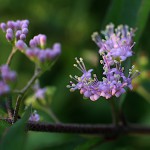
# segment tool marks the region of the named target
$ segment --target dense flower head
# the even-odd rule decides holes
[[[47,64],[44,66],[48,66],[48,63],[56,58],[56,57],[60,55],[61,51],[61,45],[58,43],[54,43],[52,48],[48,48],[46,47],[47,39],[46,35],[42,34],[37,35],[33,37],[34,38],[29,41],[29,47],[26,43],[25,41],[28,33],[28,29],[29,21],[27,20],[19,20],[15,21],[9,21],[5,23],[4,22],[0,23],[0,27],[5,34],[6,32],[6,39],[10,42],[12,43],[14,48],[19,50],[23,53],[31,60],[35,63],[39,65],[39,64],[44,63],[46,62]]]
[[[139,71],[138,70],[134,70],[134,66],[133,65],[131,69],[129,69],[129,75],[125,77],[124,68],[121,63],[128,57],[132,55],[132,50],[133,44],[132,39],[134,31],[131,28],[129,31],[128,26],[118,26],[115,30],[113,24],[111,24],[106,27],[106,30],[102,33],[106,36],[104,40],[100,38],[100,37],[96,32],[92,37],[93,39],[99,47],[100,48],[99,52],[102,58],[103,59],[99,61],[103,66],[103,70],[104,70],[102,79],[100,82],[99,80],[95,74],[92,75],[92,73],[93,69],[87,70],[84,63],[82,58],[76,59],[77,64],[74,64],[74,67],[78,68],[82,73],[80,77],[75,75],[74,77],[70,75],[70,78],[74,80],[76,82],[70,81],[70,85],[66,86],[71,89],[69,90],[71,91],[80,90],[80,93],[84,95],[84,97],[90,98],[93,102],[101,97],[105,97],[107,99],[111,98],[113,96],[119,97],[122,94],[126,92],[126,88],[132,89],[132,80],[139,75]]]
[[[42,62],[49,61],[54,59],[58,56],[60,55],[61,51],[61,47],[59,43],[56,43],[54,44],[52,50],[51,48],[47,48],[43,50],[39,48],[35,47],[37,48],[28,48],[25,53],[31,60],[36,60]]]
[[[59,43],[55,43],[52,48],[45,48],[46,44],[46,39],[47,39],[46,35],[42,34],[40,34],[38,35],[33,37],[33,39],[31,39],[29,43],[30,47],[28,48],[26,52],[27,56],[31,58],[31,59],[34,58],[40,60],[42,62],[44,61],[53,59],[58,56],[61,52],[61,47]]]
[[[48,62],[54,59],[58,56],[60,55],[61,51],[61,47],[60,43],[54,43],[52,48],[48,48],[44,47],[46,46],[46,39],[47,39],[46,35],[42,34],[40,34],[38,35],[33,37],[33,39],[31,39],[29,43],[29,48],[27,45],[23,40],[18,40],[18,42],[16,42],[16,47],[21,51],[30,59],[35,62],[39,62],[42,63],[48,61]]]
[[[25,40],[28,33],[28,29],[29,21],[27,20],[18,20],[16,21],[9,21],[6,23],[1,23],[0,25],[0,29],[1,27],[2,31],[6,33],[6,39],[11,42],[14,41],[23,40],[23,41]]]
[[[133,42],[133,38],[135,30],[131,28],[129,28],[126,24],[125,26],[121,25],[120,25],[116,28],[114,28],[114,26],[112,23],[108,25],[107,24],[106,29],[101,33],[104,35],[104,39],[101,38],[97,32],[93,33],[92,38],[93,41],[97,44],[100,49],[99,48],[99,52],[102,56],[103,53],[105,53],[109,56],[107,57],[113,57],[110,59],[118,59],[123,61],[127,59],[128,57],[132,56],[132,47],[133,47],[135,43]]]
[[[29,121],[36,122],[38,122],[40,119],[40,117],[36,110],[30,115],[29,120]]]
[[[16,79],[16,72],[15,71],[11,71],[9,67],[7,66],[9,65],[4,65],[0,66],[0,96],[5,94],[9,93],[11,89],[10,88],[9,84],[15,81]]]

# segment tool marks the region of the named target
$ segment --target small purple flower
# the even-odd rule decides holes
[[[6,82],[0,81],[0,96],[4,95],[10,92],[10,87],[5,83]]]
[[[26,39],[26,35],[25,34],[21,34],[20,36],[20,40],[25,40]]]
[[[23,28],[22,30],[22,34],[23,34],[27,35],[28,33],[28,28]]]
[[[17,40],[21,39],[20,38],[21,32],[22,34],[21,30],[17,30],[15,35]]]
[[[16,72],[15,71],[11,71],[9,67],[7,66],[9,65],[3,65],[1,66],[0,67],[0,72],[2,80],[6,82],[12,81],[16,80]]]
[[[36,99],[44,99],[45,98],[46,90],[48,89],[44,88],[40,88],[40,86],[39,81],[37,81],[34,86],[33,88],[35,92],[35,94],[34,94]]]
[[[36,90],[35,94],[35,98],[38,99],[44,99],[46,91],[46,88],[40,88]]]
[[[16,79],[16,72],[9,70],[11,69],[7,66],[9,65],[3,65],[1,66],[0,67],[0,79],[1,77],[0,84],[0,96],[7,94],[11,91],[9,84],[12,82],[14,82]]]
[[[56,57],[56,56],[61,54],[61,47],[60,43],[55,43],[53,46],[53,50],[55,54],[54,57]]]
[[[32,39],[31,39],[29,43],[30,47],[32,48],[36,47],[36,41]]]
[[[29,121],[36,122],[38,122],[40,119],[40,117],[38,113],[36,112],[38,111],[34,111],[31,115],[29,119]]]
[[[13,34],[11,33],[6,33],[6,38],[8,41],[12,41],[13,39]]]
[[[34,48],[32,47],[38,47],[39,45],[40,48],[44,48],[42,47],[46,45],[46,35],[42,34],[39,34],[39,35],[32,37],[34,38],[30,40],[30,47]]]
[[[30,49],[32,48],[28,49],[25,51],[25,53],[27,56],[29,58],[34,61],[36,60],[37,62],[38,58],[40,51],[40,50],[41,49],[37,48]]]
[[[22,40],[18,40],[16,43],[16,48],[22,51],[23,49],[23,51],[27,49],[27,47],[26,43]]]
[[[5,23],[1,23],[0,26],[0,27],[3,31],[4,33],[6,31],[7,27]]]
[[[46,45],[46,41],[47,37],[45,35],[41,35],[40,38],[39,37],[41,47],[44,47]]]

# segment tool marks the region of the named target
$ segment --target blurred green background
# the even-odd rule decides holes
[[[142,75],[134,82],[135,90],[132,92],[128,91],[123,107],[125,115],[130,122],[150,125],[150,80],[149,82],[150,74],[149,68],[150,66],[149,58],[150,52],[150,40],[149,36],[150,16],[149,17],[150,4],[149,0],[86,0],[78,0],[74,1],[68,0],[21,0],[0,0],[0,22],[4,22],[8,20],[29,19],[30,23],[29,28],[29,32],[27,42],[34,36],[40,33],[47,35],[48,41],[47,46],[51,47],[54,42],[60,42],[62,46],[62,54],[56,63],[50,71],[48,71],[40,78],[41,86],[56,86],[56,90],[51,103],[51,108],[62,122],[67,123],[111,123],[111,114],[108,102],[102,98],[95,102],[83,99],[79,92],[70,93],[66,86],[69,82],[69,75],[79,75],[79,72],[73,66],[75,56],[76,57],[83,57],[85,61],[87,68],[94,68],[94,72],[101,78],[102,68],[99,63],[98,49],[91,39],[91,34],[95,31],[99,31],[103,29],[107,23],[113,22],[116,25],[121,24],[125,24],[138,29],[135,37],[136,45],[134,49],[135,53],[132,60],[140,71]],[[27,150],[64,150],[70,150],[75,149],[88,150],[94,145],[93,150],[105,149],[126,150],[133,150],[150,149],[149,136],[124,136],[114,141],[105,142],[100,144],[95,144],[97,140],[102,138],[100,137],[83,136],[67,134],[41,133],[29,132],[26,143],[23,147],[26,147]],[[18,88],[23,87],[32,75],[34,65],[23,55],[17,52],[12,64],[12,68],[18,70]],[[0,61],[1,64],[5,63],[11,49],[11,45],[5,40],[5,35],[0,31],[0,50],[1,48]],[[44,120],[52,122],[51,118],[43,112],[39,110],[41,117]]]

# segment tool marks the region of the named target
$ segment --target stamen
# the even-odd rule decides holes
[[[77,82],[79,81],[74,77],[71,75],[69,75],[69,77]]]
[[[131,46],[130,48],[131,50],[136,43],[135,41]]]
[[[82,64],[84,64],[82,59],[80,59],[80,62],[76,57],[75,59],[76,61],[79,66],[78,69],[81,70],[84,74],[85,70],[86,72],[85,65]],[[80,69],[79,68],[80,66]]]
[[[83,72],[83,70],[77,66],[77,64],[72,65],[75,67],[82,72]]]
[[[135,67],[135,65],[133,65],[132,68],[133,70]]]
[[[91,36],[93,41],[94,41],[99,47],[101,43],[101,39],[98,33],[99,32],[94,32]]]
[[[140,72],[137,70],[132,74],[131,79],[135,78],[140,75]]]
[[[80,62],[84,70],[86,70],[85,63],[84,65],[83,58],[80,58]]]
[[[68,88],[71,88],[71,86],[69,85],[65,86]]]

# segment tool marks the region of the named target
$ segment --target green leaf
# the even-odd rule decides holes
[[[138,89],[137,87],[136,92],[142,96],[149,104],[150,102],[150,94],[148,90],[146,89],[141,85],[142,86],[138,86]]]
[[[135,41],[138,42],[140,38],[145,27],[148,20],[149,15],[150,11],[150,1],[148,0],[142,0],[142,1],[137,14],[137,18],[135,26],[136,26],[138,27],[138,31],[135,38]]]
[[[29,149],[34,150],[72,150],[78,145],[83,142],[83,141],[82,137],[76,135],[66,134],[51,133],[37,132],[31,132],[33,131],[29,132],[29,134],[27,144],[26,150],[31,150]]]
[[[41,109],[41,106],[43,109],[43,106],[47,106],[47,104],[50,105],[54,94],[56,90],[56,88],[52,86],[48,86],[44,88],[46,88],[46,91],[44,99],[40,100],[37,100],[34,95],[34,94],[26,98],[28,99],[25,100],[25,104],[28,106],[31,105],[36,109]]]
[[[9,126],[10,128],[10,123],[8,123],[8,122],[4,120],[0,120],[0,138],[1,138],[7,129]]]
[[[99,138],[93,138],[95,139],[90,139],[76,147],[74,150],[89,150],[97,146],[97,145],[101,145],[99,144],[103,143],[104,140]]]
[[[23,150],[25,145],[27,135],[26,131],[25,133],[26,124],[31,113],[31,107],[28,107],[28,108],[25,113],[24,116],[9,128],[6,134],[2,140],[0,147],[0,149],[5,150]]]
[[[108,12],[105,19],[104,24],[105,25],[110,22],[112,22],[116,24],[126,24],[133,27],[138,27],[142,32],[142,30],[145,26],[146,23],[148,19],[148,15],[150,10],[150,1],[146,0],[113,0],[108,10]],[[140,37],[141,33],[141,32],[139,34]]]

